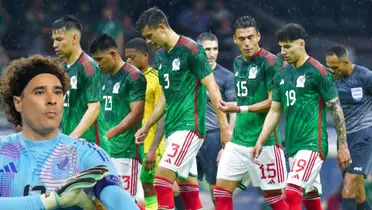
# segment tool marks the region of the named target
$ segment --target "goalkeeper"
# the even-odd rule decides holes
[[[56,59],[37,55],[27,58],[23,58],[13,61],[6,69],[0,85],[0,91],[3,97],[5,110],[8,119],[13,125],[23,125],[23,131],[17,134],[0,137],[0,203],[1,209],[13,210],[26,209],[30,210],[51,209],[96,209],[95,205],[91,197],[101,201],[108,210],[115,209],[138,209],[129,194],[122,188],[113,165],[105,152],[95,145],[81,139],[75,140],[59,132],[57,127],[60,125],[63,113],[64,95],[70,86],[68,77],[60,63]]]

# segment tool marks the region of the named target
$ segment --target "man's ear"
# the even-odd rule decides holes
[[[21,112],[22,110],[22,106],[21,97],[19,96],[13,96],[13,102],[15,106],[15,108],[17,112]]]

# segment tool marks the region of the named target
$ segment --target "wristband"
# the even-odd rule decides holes
[[[249,106],[238,106],[238,113],[242,112],[243,113],[250,111],[249,110]]]

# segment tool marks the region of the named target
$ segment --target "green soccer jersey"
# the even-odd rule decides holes
[[[62,123],[62,132],[67,135],[70,135],[78,125],[83,117],[88,108],[88,103],[93,102],[102,101],[102,94],[101,89],[102,85],[102,76],[99,68],[92,58],[84,52],[82,53],[76,62],[69,67],[64,63],[63,65],[70,78],[71,87],[65,95],[64,104],[64,113]],[[109,153],[109,147],[107,138],[105,134],[106,130],[105,124],[102,111],[103,111],[102,107],[100,113],[91,127],[80,137],[86,139],[88,142],[95,143],[108,153]]]
[[[169,53],[164,49],[160,49],[156,54],[156,64],[159,74],[159,83],[161,84],[166,100],[165,113],[166,111],[165,128],[165,136],[167,137],[176,131],[189,130],[194,131],[199,137],[204,138],[206,133],[205,121],[206,99],[206,90],[200,81],[213,72],[210,66],[203,47],[187,37],[181,36],[173,49]]]
[[[113,75],[109,74],[105,75],[105,79],[102,88],[103,96],[104,114],[108,130],[116,126],[131,112],[130,103],[145,100],[146,84],[146,80],[144,76],[137,68],[130,64],[126,63],[118,72]],[[110,150],[110,156],[114,158],[142,158],[143,154],[140,154],[135,142],[134,133],[142,126],[140,121],[137,126],[122,133],[109,140]]]
[[[280,67],[282,67],[283,63],[279,58],[261,48],[253,58],[246,62],[242,56],[237,57],[234,62],[234,71],[235,75],[234,79],[237,102],[237,106],[249,106],[264,101],[268,99],[268,92],[272,90],[273,86],[273,79],[275,74]],[[262,129],[267,113],[268,112],[248,112],[246,113],[238,113],[237,116],[233,134],[232,142],[239,145],[249,147],[255,146]],[[277,144],[281,144],[279,132],[277,133],[278,129],[276,129],[266,142],[264,146]]]
[[[337,90],[334,84],[332,73],[316,60],[310,57],[302,66],[295,68],[289,65],[279,70],[274,78],[273,101],[280,102],[284,110],[284,114],[286,122],[285,134],[286,146],[288,150],[289,156],[293,157],[299,150],[309,150],[319,152],[321,157],[325,159],[328,153],[328,137],[326,129],[326,107],[325,102],[330,100],[338,96]]]

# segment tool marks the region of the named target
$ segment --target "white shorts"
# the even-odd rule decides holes
[[[118,173],[118,175],[121,179],[124,188],[132,197],[141,202],[144,201],[144,194],[142,186],[140,179],[141,169],[141,164],[139,160],[135,158],[111,158],[112,161]]]
[[[294,157],[290,157],[289,160],[291,170],[288,175],[288,183],[296,185],[305,189],[305,193],[310,192],[317,189],[320,195],[322,192],[322,186],[320,180],[320,172],[323,162],[318,152],[307,150],[301,150],[296,153]]]
[[[259,187],[263,190],[272,190],[283,189],[286,184],[287,171],[286,169],[284,153],[280,147],[275,145],[269,146],[264,146],[260,156],[258,158],[256,164],[251,160],[250,155],[252,148],[238,145],[231,142],[228,142],[225,147],[218,168],[217,175],[217,179],[222,179],[236,181],[242,181],[244,185],[248,185],[250,182],[255,187]]]
[[[197,169],[196,156],[199,149],[202,145],[203,139],[196,135],[196,133],[192,131],[176,131],[170,136],[166,139],[166,145],[167,143],[166,149],[160,162],[159,166],[175,171],[178,177],[187,180],[188,176],[192,176],[197,177]]]

